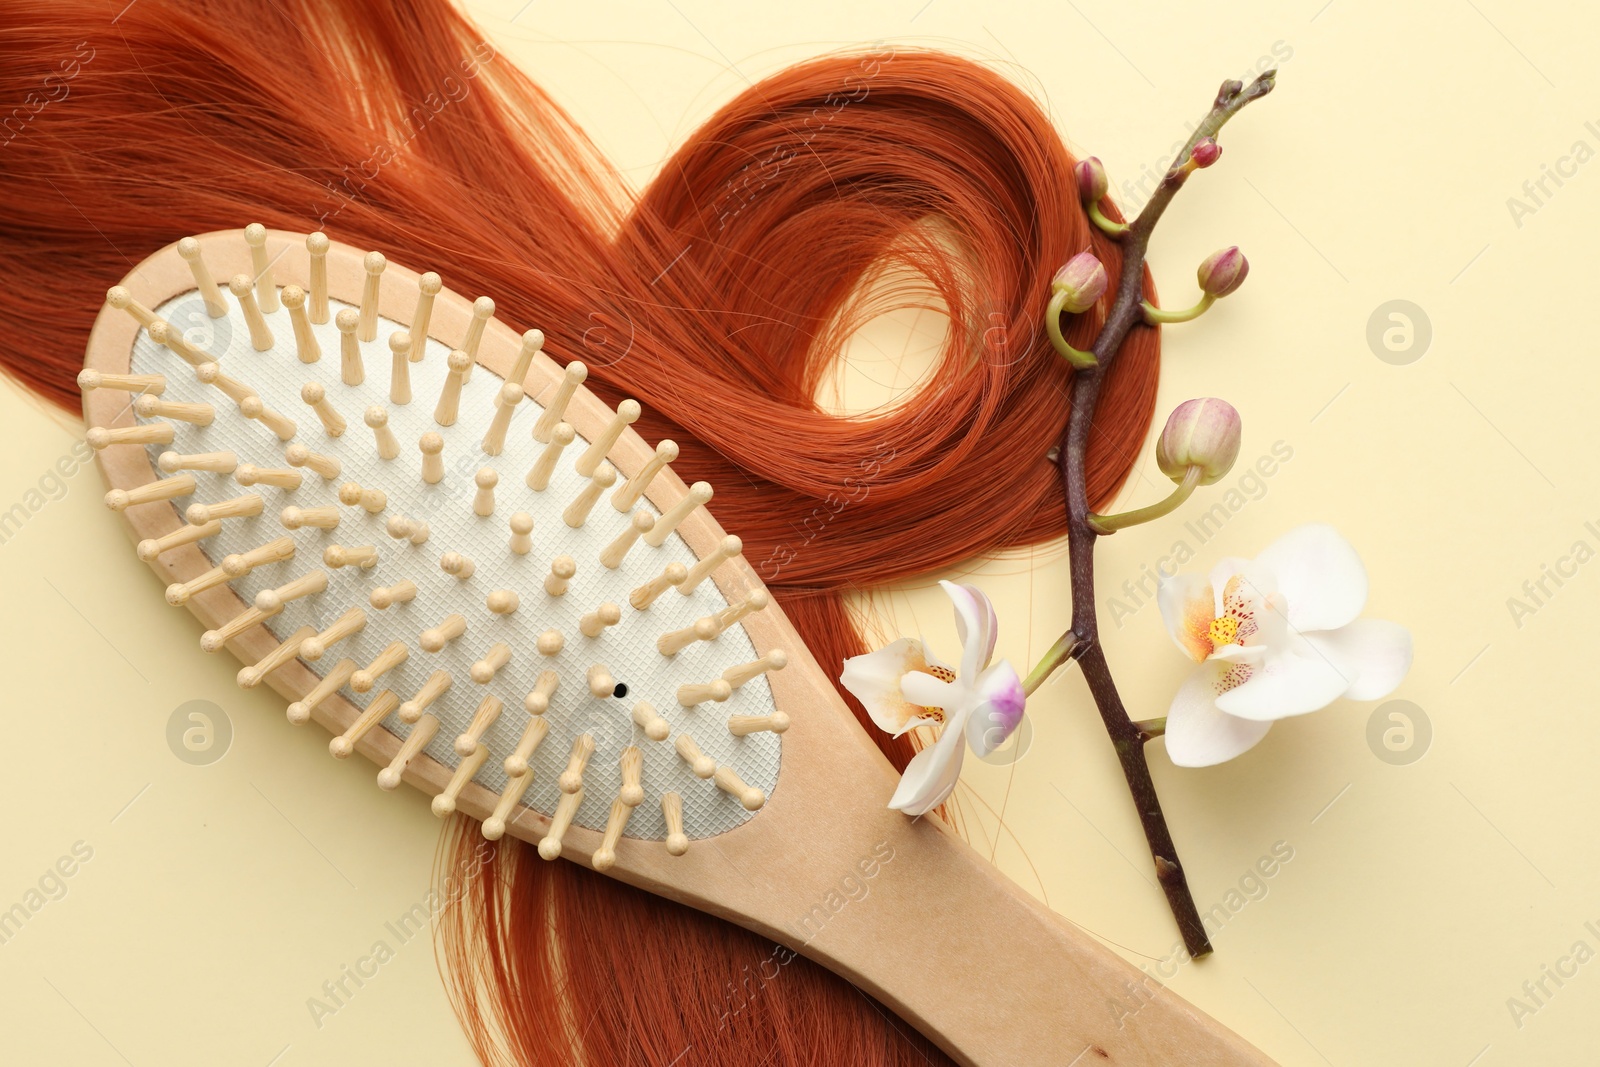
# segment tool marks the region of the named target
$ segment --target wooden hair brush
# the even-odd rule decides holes
[[[635,885],[741,924],[821,962],[879,999],[965,1064],[1237,1065],[1271,1062],[1232,1033],[1164,991],[1121,1020],[1106,1006],[1153,982],[1020,890],[935,819],[912,820],[885,807],[897,779],[709,509],[711,486],[685,486],[671,470],[675,444],[647,445],[630,427],[640,409],[631,399],[612,410],[585,388],[583,364],[553,362],[537,329],[519,335],[495,320],[492,299],[465,300],[425,275],[327,239],[254,227],[185,239],[152,255],[111,291],[91,335],[81,380],[89,442],[137,552],[203,625],[202,650],[237,655],[240,686],[268,685],[288,700],[288,720],[327,727],[336,758],[358,752],[378,763],[381,788],[406,782],[432,795],[437,815],[460,810],[482,821],[485,836],[514,835]]]

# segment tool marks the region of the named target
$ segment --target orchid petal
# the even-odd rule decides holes
[[[887,807],[912,816],[919,816],[938,806],[950,795],[958,781],[965,748],[963,740],[964,722],[951,721],[933,745],[921,751],[909,762]]]
[[[1227,684],[1225,678],[1235,669],[1224,663],[1213,661],[1202,665],[1193,672],[1175,696],[1168,712],[1165,740],[1168,756],[1175,765],[1185,767],[1206,767],[1225,762],[1247,751],[1258,743],[1270,729],[1270,722],[1238,718],[1218,710],[1216,699],[1219,688]]]
[[[863,704],[879,729],[898,737],[916,726],[940,721],[925,714],[925,706],[906,698],[901,687],[901,678],[926,669],[925,652],[920,641],[910,638],[902,638],[875,652],[850,658],[844,662],[840,683]]]
[[[1196,662],[1201,662],[1215,650],[1209,634],[1209,627],[1215,615],[1214,594],[1210,583],[1205,577],[1194,574],[1181,574],[1159,581],[1157,600],[1163,620],[1174,643]]]
[[[1353,679],[1343,696],[1355,700],[1376,700],[1385,697],[1397,687],[1408,672],[1413,659],[1413,645],[1410,631],[1400,624],[1377,619],[1358,619],[1337,630],[1305,634],[1305,640],[1336,664],[1346,676]]]
[[[983,673],[975,689],[976,703],[966,720],[966,732],[968,745],[981,757],[990,754],[1011,735],[1021,721],[1025,709],[1026,697],[1019,676],[1008,660],[1003,660]]]
[[[1331,526],[1324,524],[1309,524],[1290,531],[1268,546],[1257,558],[1257,562],[1268,567],[1276,579],[1276,589],[1286,597],[1288,621],[1293,628],[1301,632],[1335,630],[1345,626],[1359,615],[1366,602],[1368,591],[1368,578],[1365,568],[1353,547]]]
[[[928,673],[912,671],[900,678],[900,690],[907,701],[923,708],[943,709],[950,716],[962,705],[969,702],[963,687],[956,683],[947,682]]]
[[[974,680],[989,664],[997,636],[997,618],[991,602],[982,591],[973,586],[941,581],[940,585],[950,598],[955,608],[957,630],[963,649],[959,676]]]
[[[1223,557],[1213,567],[1208,577],[1214,593],[1214,616],[1223,616],[1227,610],[1226,598],[1229,592],[1229,581],[1237,576],[1241,580],[1235,590],[1241,595],[1263,601],[1278,588],[1275,574],[1259,560],[1252,560],[1235,557]]]
[[[1265,722],[1316,711],[1328,705],[1345,693],[1355,678],[1342,672],[1337,664],[1306,643],[1297,641],[1294,648],[1271,652],[1258,663],[1246,668],[1250,676],[1239,684],[1219,693],[1215,701],[1217,708],[1230,715]]]

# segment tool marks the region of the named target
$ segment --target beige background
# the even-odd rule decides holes
[[[1284,441],[1294,454],[1206,545],[1181,527],[1216,497],[1102,544],[1102,603],[1185,538],[1205,566],[1221,554],[1249,554],[1301,521],[1333,520],[1366,556],[1373,584],[1370,613],[1407,622],[1416,634],[1417,666],[1396,696],[1420,705],[1434,732],[1425,759],[1403,766],[1380,761],[1365,738],[1373,705],[1346,704],[1277,726],[1258,749],[1224,768],[1180,772],[1153,746],[1154,769],[1201,907],[1219,902],[1279,840],[1295,855],[1219,933],[1215,958],[1180,970],[1174,987],[1288,1065],[1589,1063],[1599,1048],[1600,963],[1584,966],[1518,1027],[1506,1003],[1581,940],[1600,950],[1600,867],[1592,848],[1595,742],[1590,667],[1600,566],[1584,566],[1518,627],[1506,602],[1581,541],[1600,549],[1592,405],[1600,373],[1579,331],[1592,296],[1600,168],[1560,162],[1581,141],[1600,151],[1600,79],[1588,54],[1600,17],[1586,7],[1473,0],[1397,5],[1355,0],[1252,4],[845,2],[774,6],[671,0],[602,12],[537,0],[469,4],[503,54],[530,68],[637,184],[647,183],[669,150],[747,82],[826,49],[880,41],[945,47],[995,65],[1045,100],[1072,145],[1103,158],[1117,183],[1160,168],[1220,81],[1280,60],[1279,92],[1228,128],[1223,164],[1190,185],[1161,228],[1152,261],[1169,304],[1188,300],[1194,263],[1218,246],[1242,244],[1254,266],[1248,285],[1198,324],[1168,332],[1161,410],[1196,394],[1226,396],[1245,416],[1244,464]],[[162,604],[153,576],[135,564],[87,469],[0,549],[0,641],[13,655],[7,732],[12,812],[0,861],[0,909],[20,900],[80,840],[94,855],[0,952],[6,1060],[84,1064],[468,1062],[425,941],[410,942],[336,1015],[314,1026],[305,1003],[426,895],[438,827],[418,794],[381,795],[366,764],[334,764],[316,732],[289,730],[271,693],[236,689],[233,661],[197,653],[193,619]],[[1177,940],[1111,753],[1075,671],[1031,700],[1032,746],[1012,767],[969,762],[961,793],[981,843],[1021,884],[1134,960],[1155,965]],[[1000,652],[1025,670],[1067,623],[1063,553],[1054,545],[965,569],[1000,605]],[[1149,606],[1105,629],[1125,695],[1140,715],[1160,715],[1187,668]],[[900,320],[863,336],[841,378],[841,407],[869,408],[914,383],[935,324]],[[7,386],[0,394],[8,457],[0,476],[0,510],[23,499],[81,432]],[[193,699],[222,705],[235,733],[225,759],[207,767],[179,762],[163,733],[172,710]],[[1381,362],[1367,344],[1368,317],[1394,299],[1413,301],[1432,324],[1432,346],[1409,366]],[[936,589],[919,586],[877,600],[885,630],[954,643],[948,607]],[[1165,485],[1146,449],[1124,500],[1146,503]],[[1548,165],[1567,174],[1535,203],[1521,189]],[[1535,209],[1513,219],[1510,196]]]

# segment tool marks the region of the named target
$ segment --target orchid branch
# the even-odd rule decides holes
[[[1059,446],[1057,462],[1065,493],[1068,521],[1069,559],[1073,613],[1071,628],[1056,648],[1066,643],[1070,651],[1058,661],[1077,659],[1120,762],[1152,854],[1157,875],[1191,956],[1209,955],[1212,948],[1182,868],[1149,771],[1143,745],[1153,736],[1150,725],[1135,722],[1124,707],[1099,640],[1094,591],[1094,546],[1099,536],[1087,497],[1086,462],[1092,423],[1104,379],[1131,328],[1146,319],[1143,289],[1145,259],[1152,231],[1174,196],[1197,167],[1191,157],[1201,141],[1210,142],[1233,115],[1274,88],[1276,71],[1267,71],[1247,86],[1237,80],[1224,82],[1212,106],[1140,214],[1119,237],[1124,255],[1115,298],[1106,322],[1090,351],[1096,363],[1075,369],[1069,417]],[[1028,679],[1037,687],[1057,664]]]

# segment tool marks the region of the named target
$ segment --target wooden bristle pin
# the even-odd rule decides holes
[[[486,605],[491,614],[502,615],[514,614],[520,605],[520,597],[513,590],[501,589],[490,593],[486,599]]]
[[[705,754],[687,733],[679,733],[674,741],[674,748],[681,759],[688,765],[695,776],[704,779],[709,779],[716,773],[717,765],[715,760]]]
[[[576,435],[573,426],[561,421],[555,427],[548,441],[526,477],[525,482],[530,489],[541,492],[546,489],[557,466],[562,452],[574,440]]]
[[[404,642],[396,640],[391,642],[370,661],[367,666],[354,672],[349,683],[351,689],[358,693],[365,693],[374,688],[378,680],[383,675],[406,661],[409,657],[409,650]]]
[[[364,365],[357,333],[359,325],[359,313],[350,307],[340,310],[335,316],[335,325],[340,334],[341,362],[341,381],[348,386],[361,385],[364,381]]]
[[[477,748],[483,736],[498,718],[503,708],[502,701],[491,693],[482,698],[466,731],[458,736],[454,742],[454,749],[458,755],[464,756],[469,755]]]
[[[384,460],[393,460],[399,455],[400,449],[398,440],[388,426],[388,413],[382,406],[374,405],[367,408],[363,416],[365,424],[374,431],[378,457]]]
[[[312,329],[306,306],[307,296],[304,290],[297,285],[284,286],[282,293],[283,306],[288,310],[295,340],[297,356],[302,365],[319,362],[322,354],[320,345]]]
[[[192,524],[201,525],[214,520],[230,518],[250,517],[261,514],[264,508],[264,500],[259,494],[251,493],[220,501],[209,505],[197,503],[189,506],[185,512],[185,518]]]
[[[526,556],[532,551],[533,543],[531,535],[534,525],[534,518],[526,512],[516,512],[510,518],[509,523],[512,533],[509,543],[510,550],[513,554]]]
[[[706,702],[725,702],[732,694],[732,685],[720,678],[708,683],[692,683],[679,686],[676,694],[679,704],[684,707],[693,707]]]
[[[496,305],[493,299],[487,296],[480,296],[473,303],[472,314],[464,337],[459,347],[469,358],[469,365],[463,372],[470,375],[471,361],[475,360],[480,346],[485,327],[495,314]]]
[[[369,596],[369,603],[374,609],[384,610],[397,603],[402,604],[407,603],[414,599],[418,592],[418,587],[409,579],[403,579],[391,586],[374,588]]]
[[[269,614],[277,614],[286,603],[326,591],[328,584],[328,574],[326,570],[317,568],[279,587],[262,591],[256,594],[254,600],[255,608]]]
[[[571,578],[576,574],[576,563],[570,556],[559,555],[552,560],[549,572],[544,581],[544,588],[550,596],[562,596],[568,591]]]
[[[368,252],[364,259],[365,277],[359,307],[358,337],[360,341],[369,342],[376,340],[381,280],[381,276],[387,264],[386,258],[379,251]]]
[[[408,405],[412,399],[409,368],[412,344],[410,335],[404,331],[396,331],[390,335],[388,344],[392,353],[389,398],[391,403],[397,406]]]
[[[596,663],[591,665],[586,672],[586,684],[592,696],[599,699],[604,699],[613,696],[616,685],[616,680],[605,665]]]
[[[633,808],[620,797],[613,800],[601,844],[593,853],[591,862],[595,871],[604,871],[614,866],[616,859],[616,846],[621,838]]]
[[[469,673],[475,683],[485,685],[492,681],[497,673],[510,662],[512,655],[511,646],[505,642],[497,642],[485,653],[483,657],[472,664]]]
[[[643,802],[642,773],[643,758],[641,750],[635,746],[629,745],[620,753],[619,766],[622,783],[618,796],[622,803],[635,808]]]
[[[286,450],[286,459],[290,466],[297,468],[304,467],[310,469],[326,481],[331,481],[339,476],[342,470],[341,463],[337,458],[315,452],[303,444],[292,444]]]
[[[197,347],[186,339],[182,331],[172,326],[164,320],[158,318],[149,325],[148,331],[152,341],[165,347],[196,369],[206,364],[215,362],[215,357]]]
[[[367,623],[367,614],[361,607],[352,607],[322,631],[308,637],[302,642],[298,654],[302,659],[312,662],[322,659],[329,647],[362,631]]]
[[[198,402],[182,402],[164,401],[149,393],[138,395],[134,402],[134,410],[139,416],[147,418],[165,418],[200,426],[208,426],[214,421],[215,409],[211,404]]]
[[[126,444],[146,445],[151,444],[169,444],[174,440],[175,428],[171,422],[155,422],[116,428],[97,427],[87,430],[86,441],[97,452],[113,445]]]
[[[353,566],[365,570],[370,570],[377,564],[379,556],[376,547],[372,545],[346,546],[331,544],[324,550],[323,559],[325,564],[336,569],[348,566]]]
[[[389,518],[386,524],[386,531],[389,536],[397,540],[407,540],[414,545],[420,545],[427,542],[431,534],[427,522],[397,515]]]
[[[528,773],[528,762],[550,732],[550,721],[534,715],[522,729],[522,737],[503,765],[507,775],[512,777]]]
[[[441,570],[461,580],[469,579],[475,572],[475,565],[473,561],[459,553],[447,552],[440,557],[439,563]]]
[[[583,526],[591,510],[604,491],[614,483],[616,478],[615,468],[608,463],[602,463],[594,470],[590,480],[563,512],[563,520],[568,527],[576,529]]]
[[[480,745],[475,751],[460,762],[445,789],[435,796],[431,802],[431,809],[436,816],[445,817],[455,812],[459,795],[488,759],[489,754],[487,746]]]
[[[712,780],[717,787],[737,800],[747,811],[757,811],[764,805],[766,798],[764,791],[746,784],[732,768],[724,765],[717,767]]]
[[[274,313],[278,310],[279,302],[272,270],[272,260],[268,255],[266,247],[267,234],[264,225],[256,223],[247,226],[244,231],[245,240],[250,249],[257,300],[262,312]]]
[[[106,303],[115,309],[124,311],[142,326],[147,328],[157,318],[150,308],[132,297],[131,293],[126,287],[118,285],[111,288],[107,291]]]
[[[377,776],[377,786],[387,791],[395,789],[401,784],[405,770],[409,764],[435,736],[439,728],[439,721],[433,715],[423,715],[413,727],[390,762]]]
[[[524,699],[524,708],[530,715],[541,716],[548,710],[550,699],[558,689],[560,677],[556,670],[544,669],[538,676],[535,687]]]
[[[519,385],[523,385],[535,359],[542,349],[545,339],[543,332],[537,329],[530,329],[522,334],[520,349],[506,380]]]
[[[467,626],[466,618],[456,612],[446,616],[438,626],[423,631],[419,638],[419,644],[425,652],[438,653],[449,643],[457,639],[465,633]]]
[[[317,706],[344,686],[357,668],[355,661],[347,658],[341,660],[329,671],[323,677],[303,699],[289,704],[285,711],[290,724],[299,725],[309,720],[312,712]]]
[[[688,851],[689,841],[684,831],[682,799],[678,793],[669,791],[662,794],[661,805],[667,829],[665,848],[671,856],[682,856]]]
[[[434,432],[427,432],[420,437],[418,445],[422,457],[421,474],[423,482],[431,485],[440,483],[446,474],[442,454],[445,442],[442,436]]]
[[[713,495],[712,487],[707,482],[695,482],[689,489],[685,496],[664,512],[653,528],[643,539],[652,547],[660,547],[678,526],[683,521],[697,508],[710,501]]]
[[[237,404],[258,395],[255,389],[221,372],[219,364],[213,361],[200,364],[195,368],[197,379],[203,383],[217,388]]]
[[[731,716],[728,721],[728,728],[731,734],[742,737],[754,733],[767,731],[777,734],[783,734],[790,726],[790,717],[781,710],[771,714],[762,716]]]
[[[292,468],[267,468],[257,467],[251,464],[242,464],[234,471],[234,477],[238,484],[248,487],[260,484],[290,490],[299,488],[303,481],[303,476],[300,471]]]
[[[769,671],[778,671],[784,669],[788,662],[787,654],[781,649],[771,649],[756,660],[730,667],[723,672],[722,678],[735,688],[739,687]]]
[[[637,610],[646,610],[666,589],[682,585],[689,571],[680,563],[674,562],[667,565],[661,574],[633,590],[629,598],[630,604]]]
[[[400,705],[398,715],[402,722],[411,723],[416,722],[423,712],[452,687],[453,679],[449,672],[442,669],[434,670],[414,696]]]
[[[672,440],[662,440],[656,447],[655,452],[643,467],[614,492],[611,498],[612,506],[620,512],[625,512],[636,505],[639,500],[644,497],[657,474],[669,464],[678,458],[679,446]]]
[[[718,635],[749,614],[762,610],[770,604],[770,596],[765,589],[757,588],[748,594],[743,600],[722,609],[712,616]]]
[[[218,318],[227,315],[227,306],[205,262],[200,242],[193,236],[178,240],[176,249],[180,257],[186,261],[204,303],[207,315],[211,318]]]
[[[217,628],[203,633],[200,640],[200,649],[207,653],[215,653],[221,651],[228,643],[253,627],[263,622],[276,613],[253,607],[240,613]]]
[[[347,422],[332,406],[327,398],[325,387],[318,382],[309,382],[303,385],[301,392],[301,399],[312,408],[329,437],[340,437],[347,429]]]
[[[471,357],[461,350],[451,351],[447,361],[448,370],[433,416],[436,424],[449,427],[455,424],[459,415],[459,402],[466,375],[472,363]]]
[[[604,602],[594,610],[586,613],[581,617],[579,627],[584,636],[591,638],[598,638],[607,627],[616,625],[621,619],[621,610],[614,602]]]
[[[600,563],[609,570],[618,568],[637,539],[652,528],[655,520],[652,514],[648,511],[642,509],[635,512],[629,524],[600,554]]]
[[[691,626],[666,633],[659,638],[657,644],[658,651],[663,655],[672,656],[698,641],[708,641],[713,639],[721,632],[717,629],[715,619],[711,617],[703,617]]]
[[[493,841],[503,837],[507,827],[507,823],[533,778],[531,774],[509,777],[491,816],[482,822],[481,831],[485,839]]]
[[[158,459],[158,465],[162,471],[170,473],[180,471],[190,470],[229,474],[238,467],[237,455],[229,450],[209,453],[193,454],[181,454],[173,452],[163,452]]]
[[[548,443],[558,423],[562,421],[567,405],[577,389],[587,378],[587,368],[581,361],[573,361],[567,365],[551,399],[544,409],[532,430],[533,439],[541,443]]]
[[[595,743],[591,734],[583,733],[574,739],[567,766],[558,779],[558,786],[561,792],[570,794],[578,792],[582,788],[583,774],[590,758],[595,750]]]
[[[268,351],[273,347],[274,339],[258,304],[250,276],[246,274],[237,274],[229,281],[229,289],[239,304],[243,312],[249,332],[252,347],[257,351]]]
[[[241,577],[258,567],[286,561],[293,558],[296,552],[294,540],[288,536],[284,536],[242,553],[232,554],[224,557],[221,563],[221,568],[234,578]]]
[[[551,657],[559,654],[564,646],[564,637],[560,630],[553,629],[547,629],[540,634],[536,641],[536,649],[542,656]]]
[[[419,362],[424,358],[433,307],[435,299],[442,289],[442,279],[438,273],[430,271],[418,276],[418,296],[408,332],[414,341],[414,347],[410,355],[411,362]]]
[[[159,396],[168,388],[166,378],[159,374],[114,374],[86,368],[77,375],[77,383],[81,391],[90,392],[99,389],[108,389]]]
[[[212,520],[199,524],[187,524],[169,533],[156,538],[141,540],[136,548],[136,555],[141,561],[152,562],[165,552],[212,537],[221,532],[222,524],[217,520]]]
[[[309,296],[307,308],[310,321],[316,324],[325,324],[329,317],[328,284],[326,256],[331,244],[330,239],[319,230],[308,235],[305,242],[309,257]]]
[[[339,487],[338,496],[341,503],[347,506],[359,506],[370,514],[377,514],[386,509],[387,497],[382,490],[374,488],[364,488],[355,482],[345,482]]]
[[[474,478],[476,489],[473,507],[474,514],[480,517],[489,517],[493,515],[495,507],[495,488],[498,483],[498,474],[494,469],[486,467],[478,470]]]
[[[606,459],[622,433],[640,417],[643,409],[635,399],[625,399],[618,406],[610,421],[579,458],[575,464],[576,472],[585,477],[592,476]]]
[[[285,528],[293,530],[308,527],[320,529],[333,529],[339,525],[341,517],[339,509],[335,506],[304,508],[289,505],[280,512],[280,521]]]
[[[259,396],[252,395],[239,402],[239,411],[245,418],[260,422],[269,429],[281,440],[286,441],[291,439],[296,435],[297,427],[293,420],[267,407]]]
[[[329,743],[329,751],[336,758],[345,759],[353,753],[356,745],[394,709],[399,699],[391,690],[385,689],[372,698],[354,722],[341,734],[331,739]],[[361,672],[357,671],[354,676],[360,676]],[[366,692],[358,688],[356,692]]]
[[[632,720],[646,735],[650,740],[658,742],[665,740],[669,736],[670,727],[666,720],[659,715],[653,705],[644,701],[637,702],[631,712]]]
[[[195,479],[190,473],[161,479],[128,490],[114,489],[107,492],[104,497],[104,503],[108,509],[119,512],[141,504],[166,501],[194,493],[196,486]]]
[[[257,687],[267,675],[292,660],[298,655],[301,644],[316,631],[313,627],[307,625],[301,627],[254,665],[244,667],[236,674],[236,682],[239,687],[247,689]]]
[[[495,403],[496,409],[489,428],[481,444],[481,449],[486,455],[497,456],[503,452],[506,438],[515,409],[524,397],[523,387],[513,382],[506,382],[498,392]]]
[[[207,590],[227,583],[236,577],[219,565],[186,582],[169,584],[164,591],[164,598],[169,605],[176,607],[182,606],[195,596]]]
[[[552,861],[560,857],[563,847],[563,839],[583,801],[584,793],[581,788],[575,792],[562,794],[552,815],[550,827],[538,845],[538,854],[545,860]]]

